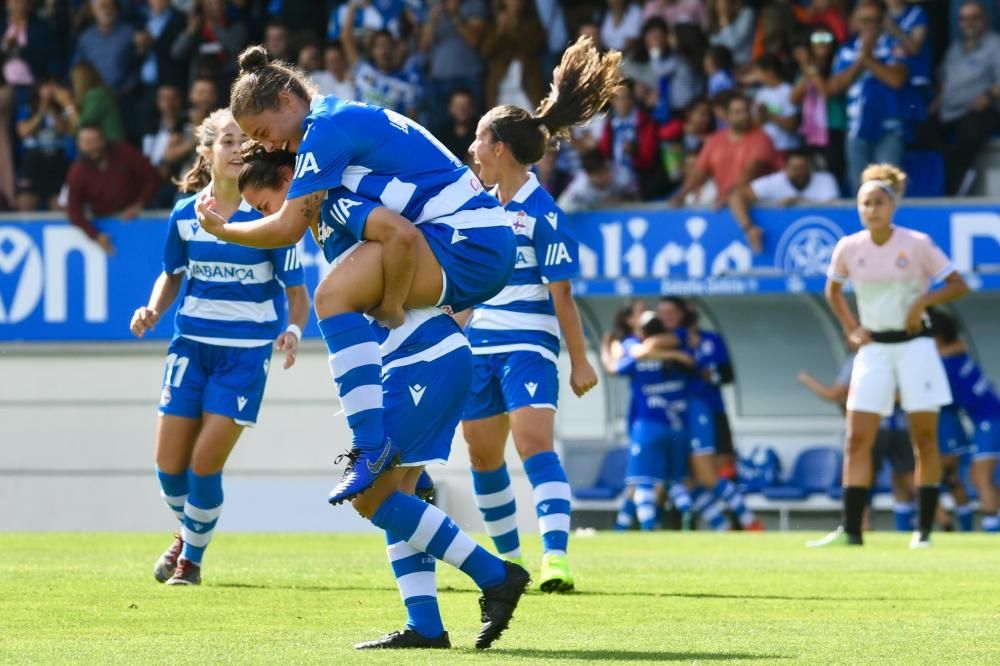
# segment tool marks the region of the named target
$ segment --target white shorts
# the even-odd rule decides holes
[[[861,347],[857,354],[852,373],[846,408],[851,411],[868,412],[887,416],[893,413],[896,394],[898,389],[903,410],[908,413],[917,412],[938,412],[939,408],[952,402],[952,397],[946,373],[933,339],[929,337],[921,337],[906,342],[896,343],[870,343]]]

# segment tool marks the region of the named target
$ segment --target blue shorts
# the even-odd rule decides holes
[[[239,425],[251,426],[255,424],[263,397],[273,348],[271,344],[250,348],[230,347],[206,344],[178,336],[169,344],[159,409],[160,414],[196,419],[200,419],[204,412],[230,417]]]
[[[461,419],[463,406],[468,395],[472,366],[472,354],[468,347],[460,347],[437,359],[393,367],[383,377],[385,433],[399,446],[402,466],[420,466],[432,463],[444,463],[448,459],[456,429]]]
[[[971,451],[971,446],[956,409],[942,408],[939,413],[939,425],[938,429],[939,451],[942,456],[959,456]]]
[[[457,229],[442,222],[426,222],[418,225],[442,268],[445,276],[444,292],[439,306],[449,306],[453,312],[458,312],[482,303],[497,295],[510,281],[516,261],[516,241],[513,230],[508,225],[487,227]]]
[[[692,455],[714,455],[716,451],[715,416],[711,411],[706,401],[698,398],[692,398],[687,401],[687,415],[686,420],[688,431],[690,435],[690,451]]]
[[[556,409],[558,400],[558,372],[555,364],[538,353],[531,351],[515,351],[474,356],[471,384],[462,419],[467,420],[482,419],[504,413],[509,413],[521,407],[531,407]]]
[[[673,429],[665,422],[639,419],[634,421],[630,429],[630,446],[626,474],[626,485],[656,485],[668,482],[679,482],[687,477],[689,445],[686,431]]]
[[[975,423],[976,428],[972,448],[972,459],[1000,458],[1000,420],[985,420]]]

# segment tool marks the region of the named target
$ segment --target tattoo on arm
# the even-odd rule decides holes
[[[302,215],[308,220],[311,225],[317,217],[320,209],[320,207],[325,195],[323,192],[315,192],[305,197],[302,206]]]

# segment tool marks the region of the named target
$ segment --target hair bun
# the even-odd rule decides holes
[[[269,53],[264,47],[260,45],[247,47],[239,56],[238,61],[241,70],[241,74],[247,74],[255,72],[267,66],[271,60]]]

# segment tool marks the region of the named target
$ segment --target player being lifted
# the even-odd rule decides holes
[[[135,310],[130,329],[138,337],[154,327],[179,294],[183,297],[175,319],[175,334],[169,346],[159,411],[156,444],[156,465],[163,498],[182,524],[181,532],[155,565],[154,578],[171,585],[200,584],[202,555],[209,544],[223,505],[222,470],[244,427],[255,423],[263,396],[273,345],[286,352],[284,367],[291,368],[310,307],[302,268],[294,247],[261,250],[220,242],[198,225],[194,211],[197,194],[177,202],[169,218],[162,271],[153,288],[148,305]],[[217,214],[233,225],[246,224],[261,217],[240,197],[236,181],[241,168],[240,147],[245,137],[228,110],[216,110],[197,128],[198,160],[180,185],[182,192],[197,192],[215,197]],[[289,326],[285,329],[287,297]]]

